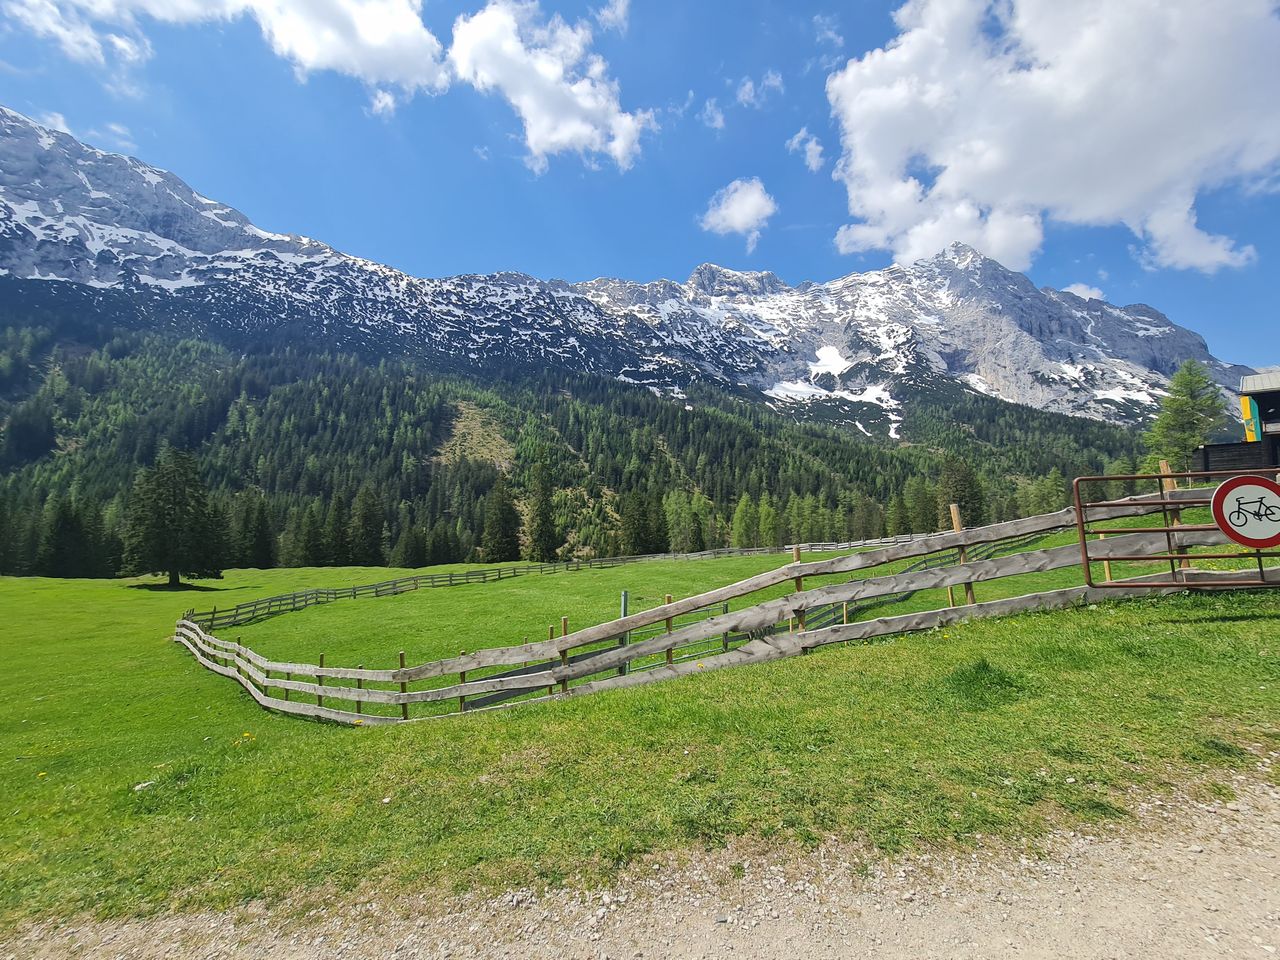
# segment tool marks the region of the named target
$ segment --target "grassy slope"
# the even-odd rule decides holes
[[[85,909],[124,914],[169,905],[218,905],[324,883],[513,884],[598,875],[644,852],[750,833],[803,841],[835,833],[895,848],[906,843],[1037,831],[1047,820],[1117,816],[1120,790],[1135,783],[1154,788],[1197,767],[1245,763],[1240,746],[1280,741],[1279,595],[1176,597],[977,623],[878,646],[829,649],[808,657],[563,702],[391,728],[350,729],[273,716],[163,638],[177,607],[226,603],[296,587],[378,579],[371,570],[231,573],[216,595],[134,591],[125,583],[0,579],[5,669],[0,684],[6,815],[0,823],[0,916],[8,920]],[[434,611],[463,611],[478,601],[501,618],[523,608],[538,625],[565,611],[579,624],[613,615],[618,589],[630,585],[637,609],[665,592],[690,592],[781,562],[768,557],[678,565],[688,589],[680,591],[664,564],[514,581],[502,588],[465,587],[348,604],[274,620],[280,643],[339,613],[398,649],[425,637]],[[429,641],[435,646],[478,646],[474,636],[453,632]]]

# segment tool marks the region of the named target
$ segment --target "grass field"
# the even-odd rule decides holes
[[[166,638],[176,613],[304,587],[366,582],[395,574],[380,570],[234,571],[210,593],[151,591],[123,582],[1,579],[0,720],[6,810],[0,825],[0,916],[5,923],[84,910],[114,915],[231,904],[323,885],[440,888],[595,880],[642,854],[746,834],[805,843],[835,834],[892,849],[919,842],[964,842],[976,835],[1032,835],[1057,822],[1122,817],[1127,787],[1158,789],[1198,772],[1249,764],[1249,750],[1280,744],[1280,594],[1178,596],[979,622],[872,646],[832,648],[811,656],[561,702],[394,727],[355,729],[265,714],[232,682],[209,673]],[[537,635],[564,614],[574,627],[615,616],[619,590],[630,589],[634,610],[769,569],[787,557],[638,565],[355,601],[284,616],[241,632],[262,652],[327,653],[335,663],[405,649],[415,660]]]

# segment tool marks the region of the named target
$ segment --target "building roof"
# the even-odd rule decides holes
[[[1249,376],[1242,377],[1240,390],[1241,394],[1248,394],[1280,390],[1280,370],[1276,370]]]

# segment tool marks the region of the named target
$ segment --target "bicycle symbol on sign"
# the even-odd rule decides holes
[[[1228,521],[1233,527],[1242,528],[1246,526],[1250,518],[1261,521],[1280,521],[1280,505],[1267,503],[1263,496],[1249,501],[1237,496],[1236,501],[1236,507],[1228,516]]]

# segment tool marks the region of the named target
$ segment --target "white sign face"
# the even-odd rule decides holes
[[[1249,548],[1262,549],[1280,546],[1280,484],[1264,477],[1242,476],[1227,480],[1215,491],[1212,501],[1212,511],[1216,525],[1232,540]]]

